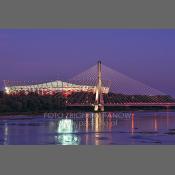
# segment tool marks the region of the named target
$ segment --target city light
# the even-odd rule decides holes
[[[10,89],[7,87],[5,87],[5,92],[6,94],[10,94]]]

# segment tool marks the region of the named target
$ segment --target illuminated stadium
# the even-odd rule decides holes
[[[60,92],[63,92],[66,96],[66,94],[70,94],[76,92],[91,92],[95,93],[96,89],[96,86],[79,85],[61,81],[57,80],[56,81],[43,83],[38,83],[40,84],[35,83],[31,84],[33,83],[28,84],[26,84],[30,82],[18,82],[4,81],[5,91],[6,94],[10,95],[14,95],[23,94],[27,95],[31,93],[35,93],[39,95],[54,95]],[[109,88],[107,87],[101,87],[102,93],[106,94],[109,92]]]

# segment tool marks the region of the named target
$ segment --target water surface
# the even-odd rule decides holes
[[[133,112],[132,111],[128,112],[113,112],[93,113],[89,112],[48,114],[36,116],[0,116],[0,144],[7,145],[42,145],[40,144],[48,145],[52,144],[57,145],[102,145],[135,144],[175,144],[175,112],[171,111],[155,112],[157,111],[137,111]]]

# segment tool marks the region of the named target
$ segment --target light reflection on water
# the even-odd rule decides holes
[[[73,145],[100,145],[107,144],[105,145],[116,144],[175,144],[175,112],[168,111],[162,112],[137,111],[135,112],[113,112],[93,113],[89,112],[83,113],[61,113],[56,117],[30,116],[2,116],[0,120],[0,144],[16,144],[21,145],[28,144],[50,144]]]
[[[78,145],[79,143],[79,138],[74,134],[72,133],[75,132],[73,126],[73,120],[69,119],[62,119],[59,121],[58,128],[57,133],[58,131],[59,136],[55,136],[56,140],[58,140],[59,143],[63,145]]]

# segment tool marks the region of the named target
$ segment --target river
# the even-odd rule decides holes
[[[0,144],[5,145],[119,145],[123,144],[127,145],[154,144],[175,144],[175,111],[125,111],[123,112],[106,112],[98,113],[86,112],[82,112],[46,113],[42,115],[35,115],[25,116],[21,115],[15,116],[0,116]]]

